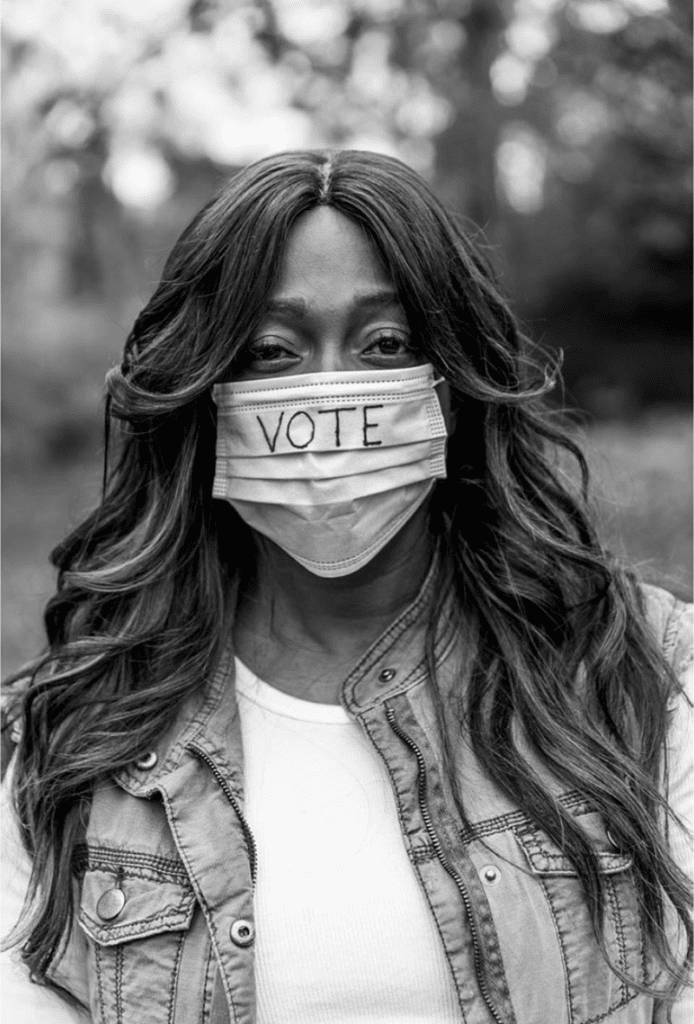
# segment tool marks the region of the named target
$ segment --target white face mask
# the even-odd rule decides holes
[[[334,577],[356,572],[377,554],[424,502],[437,478],[445,478],[445,448],[447,432],[435,387],[433,366],[428,364],[404,369],[306,374],[215,385],[212,392],[218,411],[214,497],[226,499],[252,528],[273,540],[303,566],[319,576]]]

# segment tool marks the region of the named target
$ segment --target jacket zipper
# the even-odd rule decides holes
[[[187,748],[208,766],[237,815],[243,830],[248,848],[252,886],[255,888],[257,869],[257,849],[254,837],[238,801],[226,780],[215,763],[207,753],[197,745],[191,744]]]
[[[441,864],[454,881],[462,898],[472,938],[476,976],[481,993],[491,1015],[498,1024],[504,1024],[503,1018],[499,1014],[492,1002],[482,965],[482,958],[470,896],[461,877],[449,863],[444,852],[439,838],[434,828],[426,801],[426,766],[424,758],[418,746],[402,729],[397,722],[392,708],[386,706],[386,715],[393,731],[410,749],[416,757],[418,766],[418,794],[420,810],[432,845]]]

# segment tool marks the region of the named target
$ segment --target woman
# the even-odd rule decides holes
[[[102,504],[53,553],[59,585],[45,612],[49,651],[22,674],[13,711],[22,733],[11,771],[14,797],[32,872],[25,921],[18,934],[25,971],[88,1009],[93,1021],[447,1022],[540,1024],[682,1020],[691,950],[685,821],[693,819],[684,787],[685,736],[692,709],[677,678],[689,662],[686,608],[665,592],[641,586],[600,547],[585,505],[556,459],[562,448],[586,471],[581,453],[541,409],[554,375],[535,373],[528,348],[478,252],[420,179],[398,161],[372,154],[301,152],[271,157],[241,172],[194,220],[173,248],[158,289],[134,324],[122,365],[108,375],[107,422],[121,427],[106,469]]]

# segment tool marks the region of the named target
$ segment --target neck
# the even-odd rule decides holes
[[[266,674],[272,671],[271,665],[286,664],[290,661],[323,660],[340,668],[349,667],[417,595],[431,563],[434,542],[428,527],[428,503],[424,505],[380,553],[360,570],[347,576],[332,578],[319,577],[304,568],[276,545],[261,536],[257,538],[256,576],[241,594],[234,631],[236,651],[262,677],[263,661]]]

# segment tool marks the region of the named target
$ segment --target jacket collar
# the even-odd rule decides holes
[[[382,704],[388,699],[410,689],[428,676],[426,641],[429,622],[429,614],[438,582],[439,556],[436,554],[417,596],[369,648],[351,671],[343,685],[343,704],[350,713],[357,716]],[[437,624],[433,653],[437,665],[441,664],[451,651],[456,636],[454,604],[449,593],[444,605],[443,612]]]
[[[239,719],[234,687],[235,673],[233,645],[230,636],[223,648],[219,662],[208,682],[184,704],[173,726],[162,738],[153,751],[142,751],[138,760],[115,776],[116,782],[132,796],[149,797],[155,793],[162,778],[178,768],[193,746],[201,748],[223,767],[230,784],[241,795],[243,788],[243,765]],[[342,702],[347,711],[356,717],[422,682],[427,676],[426,643],[428,616],[438,579],[439,557],[435,556],[417,596],[366,651],[343,682]],[[437,666],[447,658],[454,645],[456,634],[453,603],[449,596],[437,628],[434,651]],[[147,768],[146,754],[155,763]]]
[[[155,793],[162,778],[175,771],[187,755],[190,746],[202,740],[202,745],[212,756],[230,750],[235,733],[239,734],[238,709],[234,695],[234,680],[235,674],[233,648],[230,635],[223,646],[219,661],[208,682],[202,685],[183,705],[173,725],[151,751],[142,751],[131,765],[115,775],[115,782],[133,796],[150,797]],[[241,763],[229,767],[232,777],[238,776],[237,789],[242,789]]]

